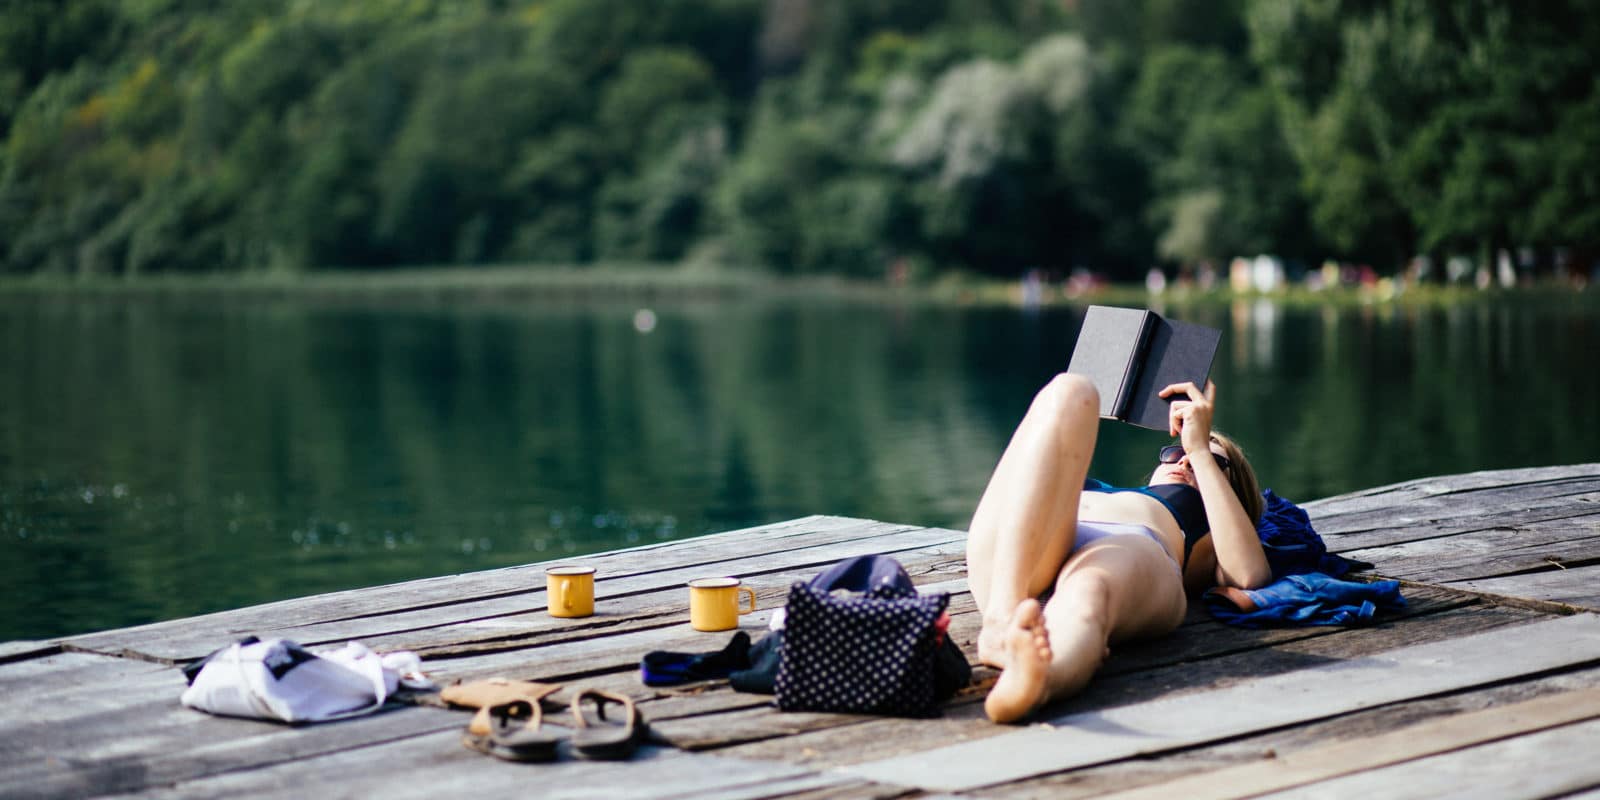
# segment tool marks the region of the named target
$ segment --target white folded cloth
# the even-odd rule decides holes
[[[421,660],[412,652],[402,651],[380,655],[353,641],[340,648],[314,653],[289,640],[278,638],[233,645],[210,655],[180,699],[184,706],[219,715],[276,720],[293,723],[324,721],[375,712],[402,685],[420,689],[430,685],[421,671]]]

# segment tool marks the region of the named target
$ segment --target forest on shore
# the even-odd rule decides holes
[[[1600,251],[1600,3],[1397,0],[265,0],[10,0],[0,18],[0,274],[77,276],[385,269],[405,265],[692,263],[793,275],[931,278],[954,270],[996,277],[1085,268],[1125,281],[1156,265],[1175,267],[1269,253],[1294,263],[1359,262],[1393,275],[1418,258],[1483,262],[1512,250],[1529,270],[1589,272]]]

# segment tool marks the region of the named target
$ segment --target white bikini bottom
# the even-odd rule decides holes
[[[1145,536],[1159,545],[1178,570],[1181,578],[1182,570],[1176,559],[1172,558],[1166,544],[1157,532],[1146,526],[1128,523],[1089,521],[1078,521],[1072,553],[1076,553],[1088,544],[1110,536],[1134,534]]]

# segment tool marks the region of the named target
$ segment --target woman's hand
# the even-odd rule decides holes
[[[1190,468],[1201,496],[1209,524],[1214,561],[1208,578],[1218,586],[1245,589],[1258,588],[1270,582],[1272,574],[1252,519],[1248,517],[1224,470],[1211,467],[1218,464],[1214,457],[1196,460],[1196,453],[1211,454],[1212,423],[1216,390],[1214,383],[1209,381],[1203,394],[1191,381],[1165,387],[1159,394],[1164,398],[1172,396],[1169,415],[1170,434],[1178,437],[1190,463]]]
[[[1170,385],[1160,391],[1158,395],[1164,398],[1180,394],[1188,399],[1171,399],[1169,413],[1169,434],[1179,438],[1186,453],[1210,452],[1210,440],[1214,410],[1215,388],[1214,382],[1208,380],[1205,392],[1201,392],[1193,382],[1186,382]]]

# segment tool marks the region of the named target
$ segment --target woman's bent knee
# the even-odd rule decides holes
[[[1037,395],[1034,402],[1034,409],[1045,414],[1052,420],[1083,418],[1098,420],[1100,402],[1098,392],[1090,380],[1080,375],[1060,372]]]

